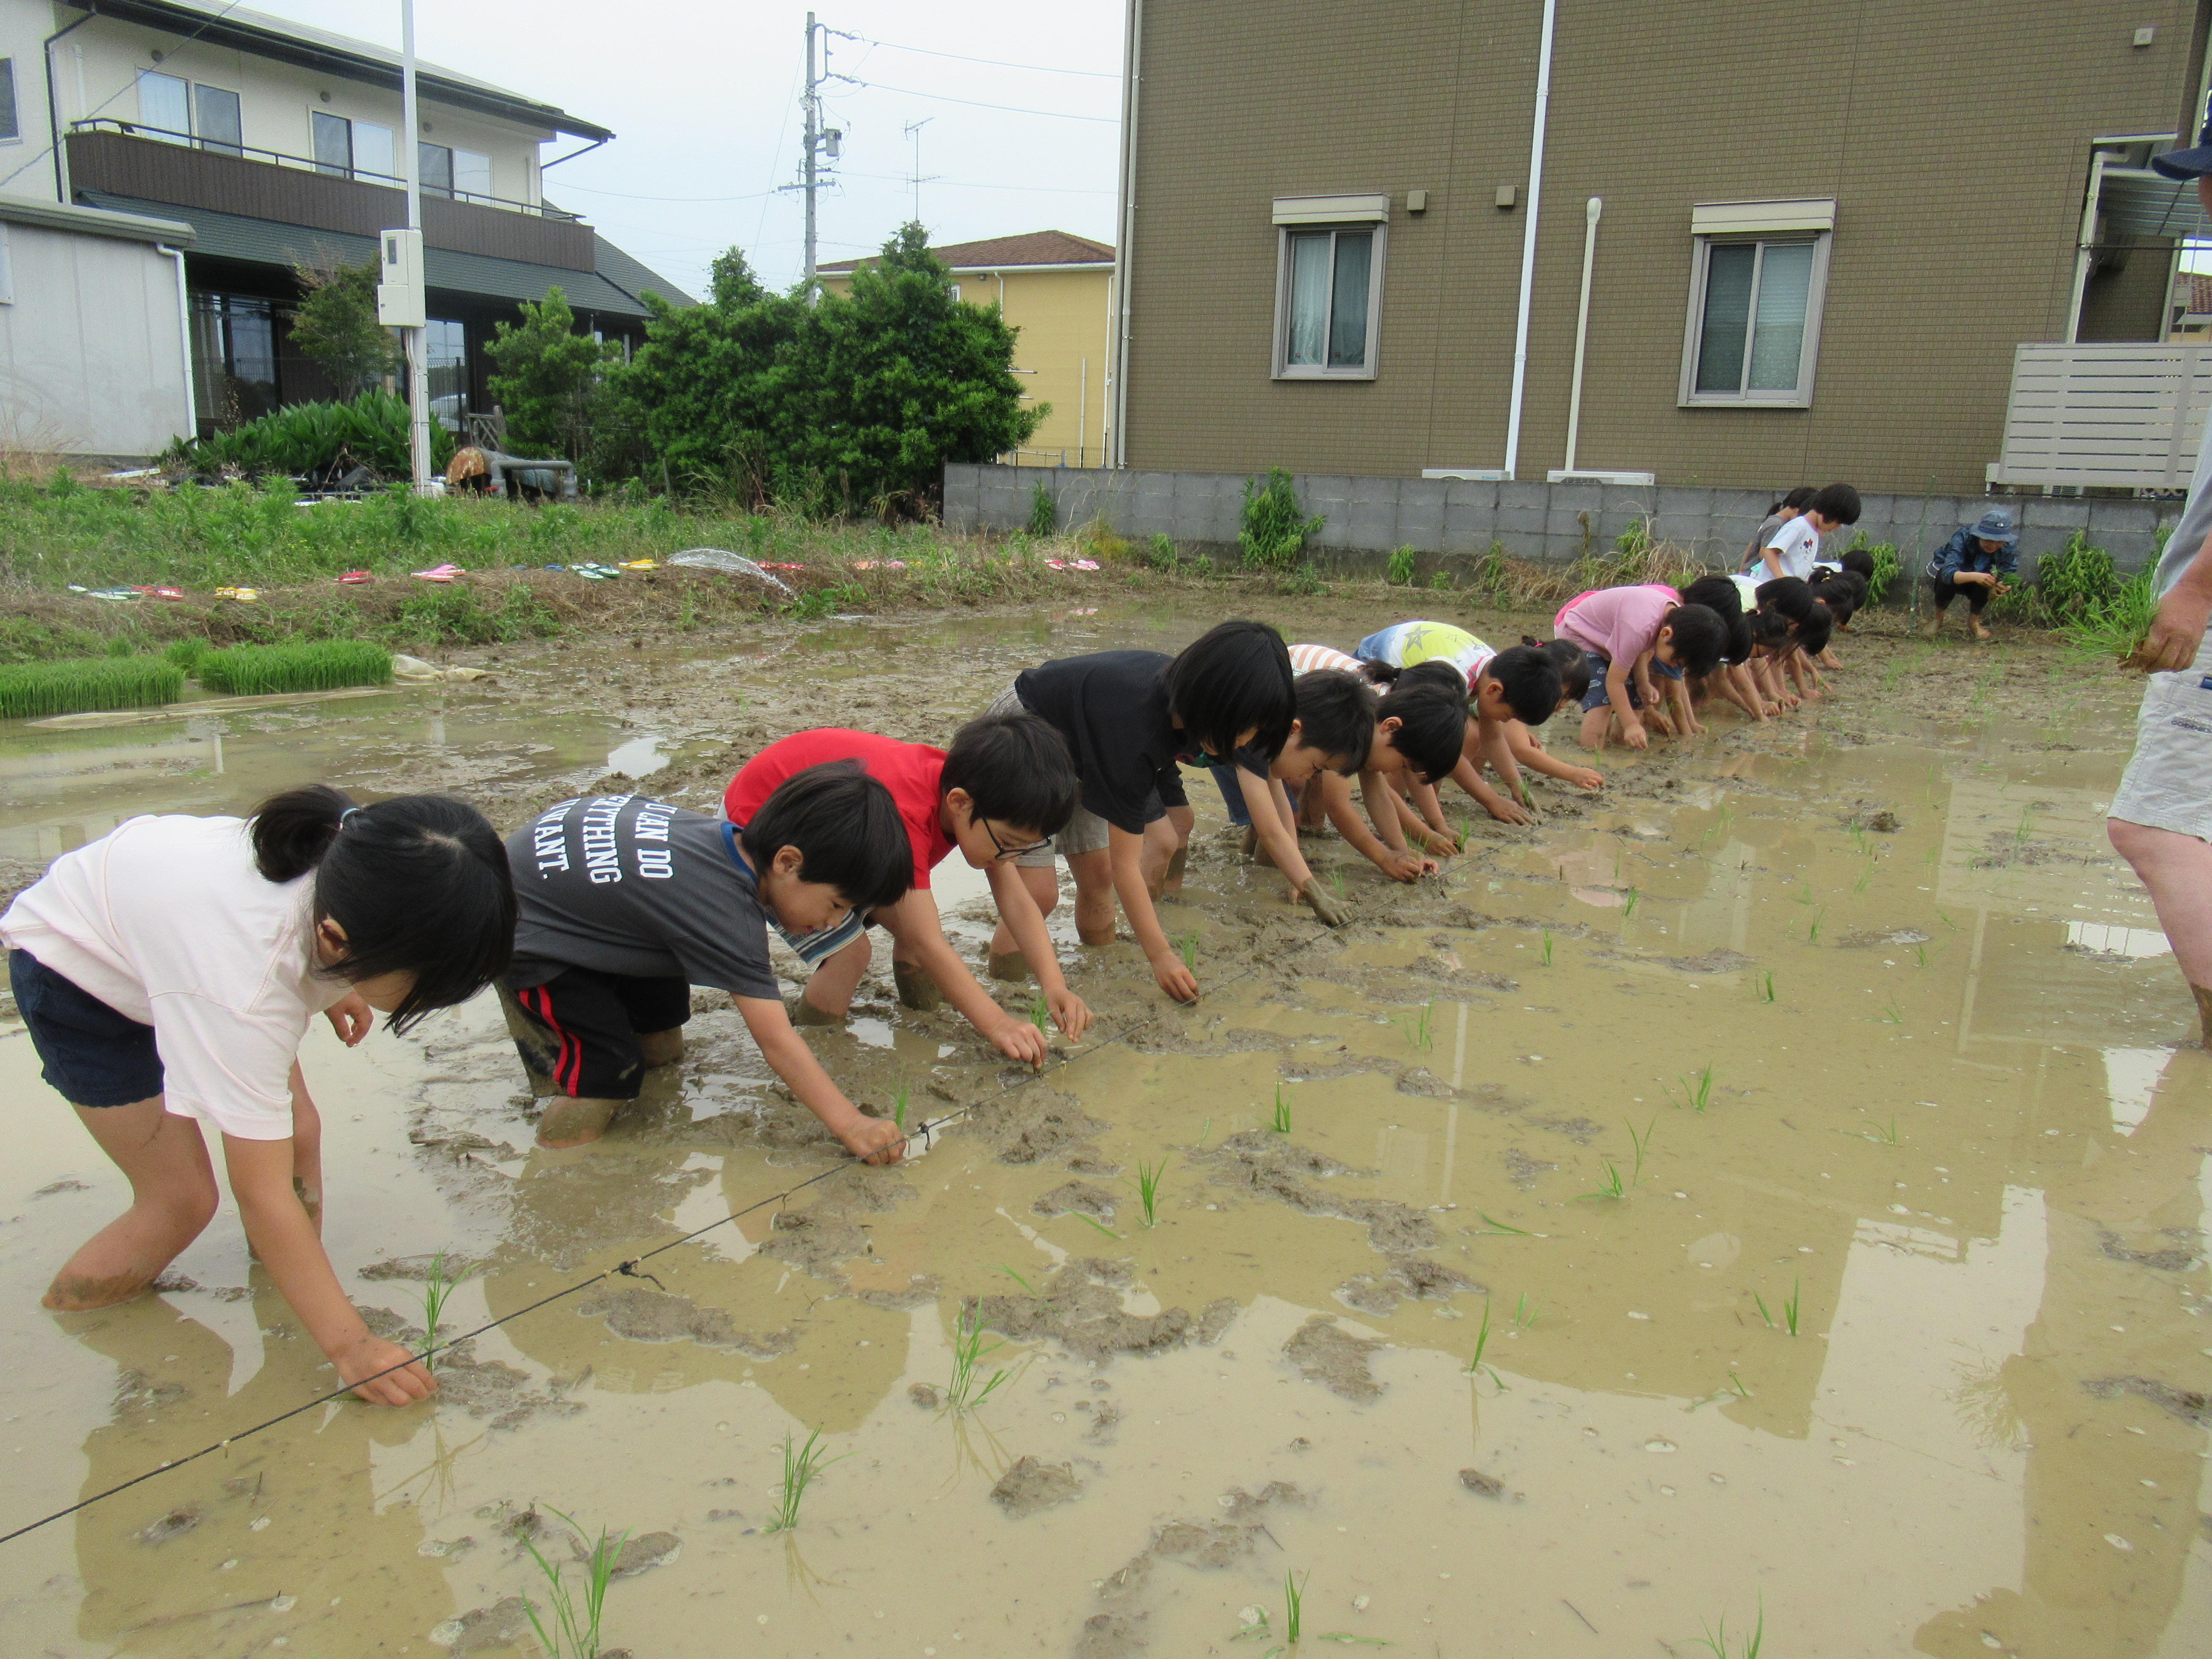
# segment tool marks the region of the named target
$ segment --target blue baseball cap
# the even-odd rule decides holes
[[[2192,179],[2212,173],[2212,119],[2208,119],[2196,147],[2169,151],[2151,157],[2151,165],[2158,173],[2169,179],[2179,180]]]

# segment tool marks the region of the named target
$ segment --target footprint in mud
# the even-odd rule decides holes
[[[1419,1256],[1410,1255],[1394,1258],[1386,1274],[1357,1274],[1337,1289],[1336,1296],[1354,1310],[1384,1316],[1395,1311],[1402,1297],[1446,1300],[1460,1293],[1488,1294],[1486,1288],[1451,1267]]]
[[[1110,1224],[1115,1214],[1115,1195],[1092,1183],[1078,1180],[1067,1182],[1036,1198],[1030,1208],[1039,1216],[1052,1217],[1070,1213],[1082,1213]]]
[[[1366,1224],[1371,1246],[1392,1257],[1435,1247],[1440,1242],[1434,1224],[1425,1213],[1393,1200],[1340,1196],[1317,1190],[1299,1177],[1370,1174],[1322,1157],[1269,1130],[1252,1129],[1229,1137],[1214,1147],[1191,1156],[1216,1164],[1213,1184],[1276,1199],[1306,1214],[1354,1220]]]
[[[1129,1659],[1146,1648],[1145,1592],[1157,1564],[1170,1560],[1201,1571],[1227,1569],[1254,1555],[1262,1537],[1275,1541],[1260,1516],[1270,1505],[1304,1506],[1309,1500],[1294,1484],[1270,1480],[1256,1495],[1237,1488],[1224,1496],[1224,1518],[1201,1522],[1178,1520],[1159,1526],[1146,1548],[1102,1582],[1099,1595],[1102,1610],[1086,1620],[1073,1650],[1074,1659]]]
[[[1371,1375],[1369,1356],[1387,1345],[1355,1336],[1340,1328],[1329,1316],[1316,1315],[1285,1342],[1282,1352],[1306,1380],[1319,1382],[1342,1399],[1362,1404],[1379,1398],[1384,1389]]]
[[[786,1329],[757,1334],[736,1330],[726,1310],[701,1306],[690,1298],[643,1286],[616,1288],[605,1286],[576,1307],[580,1316],[605,1317],[610,1333],[631,1340],[645,1342],[694,1341],[702,1346],[735,1350],[754,1358],[769,1359],[790,1352],[795,1346],[794,1333]]]
[[[842,1261],[870,1254],[872,1248],[866,1226],[858,1218],[885,1212],[915,1198],[916,1191],[895,1175],[869,1170],[860,1179],[847,1178],[824,1183],[822,1198],[806,1209],[779,1211],[775,1217],[769,1238],[760,1245],[758,1253],[842,1285],[847,1281],[836,1265]]]
[[[989,1495],[1013,1519],[1022,1519],[1043,1509],[1073,1500],[1080,1494],[1081,1486],[1068,1463],[1046,1464],[1026,1454],[1016,1461],[992,1488]]]
[[[1033,1084],[976,1105],[966,1122],[996,1148],[1000,1162],[1018,1165],[1031,1164],[1078,1143],[1089,1140],[1109,1126],[1088,1115],[1075,1098]]]
[[[1197,1318],[1179,1306],[1148,1316],[1132,1315],[1123,1310],[1121,1292],[1134,1285],[1132,1272],[1127,1265],[1083,1257],[1068,1261],[1058,1269],[1039,1297],[991,1296],[968,1299],[963,1306],[975,1310],[982,1324],[1018,1341],[1052,1340],[1076,1356],[1099,1365],[1117,1353],[1146,1354],[1167,1352],[1193,1340],[1208,1346],[1224,1332],[1237,1310],[1233,1298],[1220,1298],[1208,1304]]]

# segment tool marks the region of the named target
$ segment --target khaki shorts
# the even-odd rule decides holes
[[[1053,868],[1059,857],[1105,850],[1109,844],[1109,826],[1106,821],[1084,808],[1079,801],[1070,822],[1046,847],[1017,858],[1017,866]],[[1011,685],[982,712],[985,717],[1028,711]]]
[[[2190,670],[2150,675],[2140,712],[2136,744],[2108,814],[2122,821],[2212,841],[2212,629],[2209,629]]]

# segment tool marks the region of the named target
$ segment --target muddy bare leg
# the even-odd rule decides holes
[[[43,1306],[56,1310],[82,1310],[114,1305],[144,1292],[161,1273],[206,1226],[217,1210],[219,1194],[201,1129],[197,1121],[167,1113],[159,1096],[118,1108],[74,1109],[101,1148],[131,1181],[133,1194],[132,1206],[80,1247],[55,1278],[43,1298]]]
[[[562,1096],[550,1098],[537,1128],[537,1144],[542,1147],[558,1150],[586,1145],[602,1138],[615,1116],[631,1103],[630,1100],[599,1097],[573,1097]]]
[[[821,963],[814,970],[801,994],[801,1002],[828,1018],[828,1023],[841,1022],[846,1016],[860,981],[872,959],[872,945],[865,933]]]
[[[2107,821],[2108,835],[2115,848],[2127,860],[2149,893],[2179,965],[2193,994],[2200,1020],[2200,1037],[2207,1048],[2212,1051],[2212,843],[2187,835],[2112,818]]]
[[[1016,981],[1027,981],[1031,975],[1030,967],[1003,919],[997,925],[989,949],[988,973],[994,979]],[[1030,892],[1042,915],[1048,919],[1059,902],[1060,889],[1057,866],[1018,866],[1018,876]]]
[[[1075,913],[1079,936],[1083,944],[1097,947],[1112,944],[1115,936],[1116,898],[1108,851],[1101,849],[1072,855],[1067,859],[1077,885]]]
[[[684,1057],[685,1048],[683,1028],[679,1026],[665,1030],[637,1034],[635,1039],[645,1065],[650,1068],[673,1064]]]

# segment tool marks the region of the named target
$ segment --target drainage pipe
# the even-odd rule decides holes
[[[1533,293],[1534,268],[1537,242],[1557,6],[1557,0],[1545,0],[1535,94],[1515,343],[1515,358],[1503,476],[1510,483],[1516,476],[1525,391]]]
[[[1128,0],[1125,28],[1124,82],[1120,140],[1117,242],[1114,285],[1115,318],[1113,351],[1108,366],[1109,430],[1103,434],[1104,464],[1110,467],[1125,467],[1128,371],[1131,334],[1131,276],[1136,205],[1135,162],[1144,0]]]
[[[1563,471],[1572,473],[1576,468],[1580,413],[1591,293],[1595,246],[1603,205],[1601,197],[1591,196],[1586,203],[1586,232],[1583,261],[1569,418]]]

